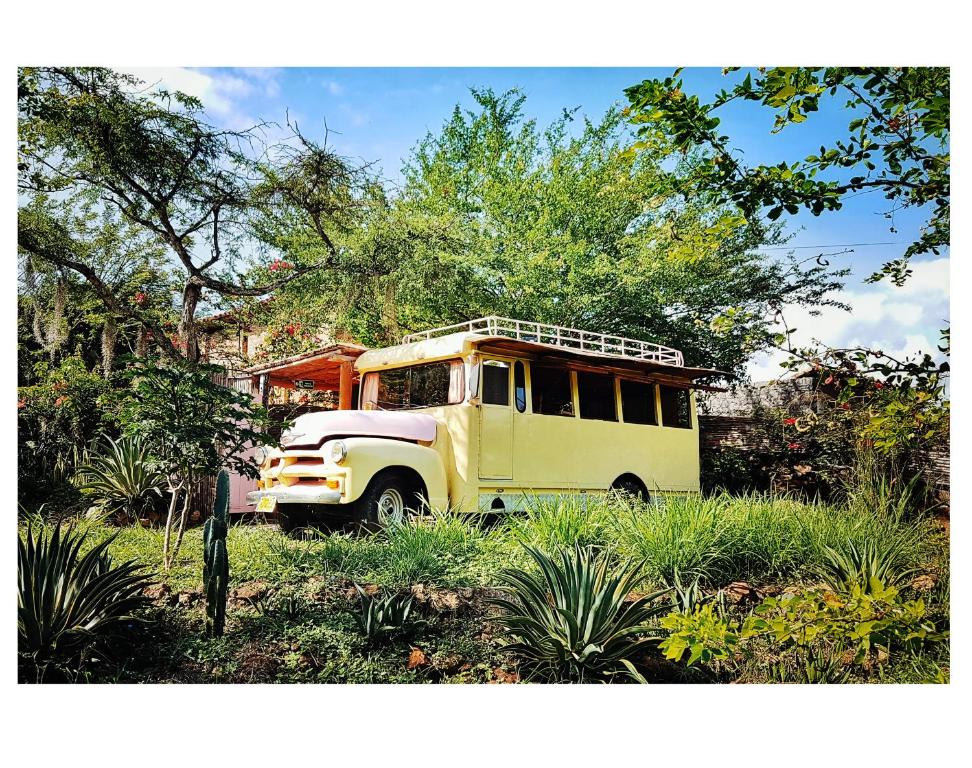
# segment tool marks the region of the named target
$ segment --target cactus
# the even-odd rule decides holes
[[[203,539],[204,551],[204,562],[203,579],[206,592],[207,608],[207,628],[214,637],[222,636],[224,628],[229,575],[229,570],[226,540],[229,523],[229,476],[225,469],[218,474],[215,499],[212,516],[205,522]]]

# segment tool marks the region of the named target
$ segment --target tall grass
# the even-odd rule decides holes
[[[894,516],[877,511],[862,513],[860,509],[754,494],[735,498],[725,494],[712,497],[689,496],[669,499],[663,505],[634,505],[619,511],[615,528],[620,550],[646,561],[646,574],[661,582],[672,583],[676,573],[697,575],[712,587],[734,580],[755,581],[815,573],[824,560],[826,547],[841,549],[849,543],[861,544],[868,540],[895,541],[903,567],[918,567],[926,559],[931,530],[925,521],[902,522]]]
[[[615,513],[611,506],[598,499],[593,499],[587,504],[576,496],[557,497],[527,497],[527,511],[508,515],[505,524],[505,533],[517,542],[535,547],[550,555],[564,548],[573,548],[575,544],[601,546],[610,543],[612,524]]]

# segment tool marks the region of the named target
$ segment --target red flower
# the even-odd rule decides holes
[[[294,325],[292,324],[288,324],[284,329],[286,333],[292,336],[295,334],[296,329]]]
[[[65,401],[66,401],[67,397],[62,395],[55,400],[54,405],[57,407],[61,406]]]
[[[288,269],[293,268],[291,264],[285,261],[277,259],[272,262],[269,266],[269,271],[276,271],[282,269]]]
[[[851,408],[849,403],[841,403],[840,405],[841,409],[847,410]]]
[[[787,447],[791,450],[799,450],[802,446],[798,443],[791,442],[790,444],[789,442]]]
[[[875,388],[879,390],[884,388],[884,383],[880,381],[876,381],[875,384]]]
[[[136,304],[141,305],[146,301],[147,295],[143,292],[140,291],[135,293],[133,299]]]
[[[796,424],[797,419],[790,417],[792,418],[788,418],[784,419],[784,425],[791,426]]]

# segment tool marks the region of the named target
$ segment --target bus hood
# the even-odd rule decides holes
[[[297,417],[291,428],[285,431],[281,440],[281,447],[285,449],[317,449],[327,440],[343,437],[359,436],[382,437],[413,441],[433,442],[436,434],[437,421],[431,415],[390,411],[343,410],[308,413]]]

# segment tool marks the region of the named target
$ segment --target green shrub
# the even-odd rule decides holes
[[[702,605],[692,615],[673,611],[661,620],[661,625],[670,632],[659,646],[667,658],[677,661],[688,656],[687,663],[729,660],[739,651],[751,653],[758,644],[768,644],[773,652],[793,654],[805,663],[809,654],[819,653],[824,644],[830,654],[847,654],[855,665],[861,666],[885,663],[893,654],[914,652],[927,644],[934,645],[948,636],[937,629],[922,600],[904,600],[897,588],[884,586],[876,582],[867,586],[856,584],[842,594],[819,588],[764,599],[743,622],[717,614],[711,604]]]
[[[356,583],[354,585],[360,597],[360,611],[356,616],[359,630],[371,645],[401,634],[407,630],[412,613],[414,601],[413,596],[391,594],[380,597],[369,594]]]
[[[107,437],[97,450],[78,470],[75,481],[81,490],[91,495],[104,513],[115,516],[126,522],[137,519],[152,510],[162,495],[165,479],[153,464],[146,442],[139,437],[124,436],[115,441]]]
[[[860,583],[868,591],[874,586],[880,589],[884,586],[897,586],[914,574],[915,569],[902,567],[905,558],[903,541],[900,537],[881,540],[868,539],[860,543],[848,541],[837,548],[825,546],[823,550],[823,560],[819,569],[820,577],[835,591],[848,591]]]
[[[572,549],[565,548],[552,558],[532,546],[524,546],[540,573],[508,568],[499,576],[510,597],[495,599],[502,612],[498,620],[510,642],[506,648],[523,658],[533,674],[549,680],[582,682],[608,678],[626,669],[634,674],[631,658],[651,637],[650,620],[664,609],[660,604],[652,604],[665,590],[626,603],[627,597],[640,577],[640,565],[627,565],[611,570],[609,553],[597,552],[594,548],[575,545]]]
[[[133,560],[114,566],[107,550],[114,538],[107,538],[82,554],[88,536],[69,528],[63,531],[57,526],[49,533],[28,527],[18,546],[18,652],[34,666],[40,678],[51,663],[76,663],[83,652],[124,629],[145,602],[142,592],[151,580]]]

